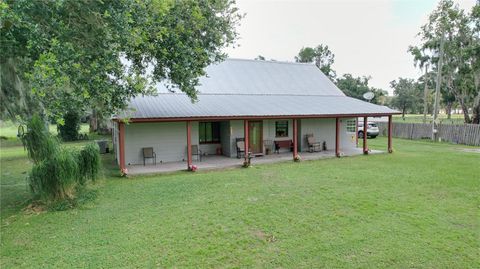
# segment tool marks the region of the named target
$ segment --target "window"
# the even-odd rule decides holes
[[[276,121],[275,126],[275,131],[276,137],[288,137],[288,121],[286,120],[282,121]]]
[[[219,143],[220,141],[220,122],[199,122],[199,142],[202,143]]]
[[[347,120],[346,123],[346,128],[347,132],[351,132],[355,133],[356,131],[356,120],[354,119],[350,119],[352,120]]]

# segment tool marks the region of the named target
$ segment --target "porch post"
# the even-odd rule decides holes
[[[192,156],[191,139],[191,121],[187,121],[186,123],[187,135],[187,169],[189,170],[191,169],[192,161]]]
[[[297,123],[297,119],[293,119],[293,157],[294,161],[295,159],[298,154],[298,136]]]
[[[363,132],[363,154],[368,154],[367,136],[368,124],[368,117],[364,117]]]
[[[244,120],[244,157],[245,163],[248,163],[249,161],[248,156],[249,158],[249,124],[248,120]]]
[[[121,121],[118,122],[119,134],[118,132],[119,138],[118,136],[119,142],[119,165],[122,172],[126,167],[125,164],[125,145],[124,147],[125,139],[125,123]]]
[[[336,119],[335,137],[335,153],[336,157],[340,157],[340,137],[339,133],[340,129],[340,124],[338,116]]]
[[[389,115],[388,118],[388,152],[391,153],[393,152],[392,143],[392,130],[393,128],[392,115]]]
[[[355,125],[355,130],[356,144],[356,148],[358,148],[358,117],[356,117],[355,121],[356,127]]]

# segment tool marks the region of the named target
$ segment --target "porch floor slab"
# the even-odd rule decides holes
[[[175,172],[176,171],[186,170],[188,164],[184,161],[180,161],[178,162],[169,162],[153,165],[155,164],[139,165],[131,165],[127,166],[129,176],[130,175],[151,174]],[[241,167],[243,163],[243,159],[231,158],[225,156],[211,155],[206,156],[202,156],[202,160],[200,161],[194,159],[193,164],[197,166],[199,171],[236,167]],[[259,157],[252,158],[251,165],[280,162],[285,161],[292,161],[293,157],[291,152],[284,153],[266,155]],[[323,151],[319,152],[300,152],[301,160],[314,160],[335,157],[335,151]],[[362,148],[356,148],[342,153],[342,156],[349,156],[362,155]],[[374,150],[370,150],[370,154],[375,154],[384,153],[384,151]]]

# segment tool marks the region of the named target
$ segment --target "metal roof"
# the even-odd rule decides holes
[[[133,109],[124,116],[135,118],[165,118],[210,117],[230,117],[253,116],[265,116],[320,115],[385,114],[385,115],[397,112],[385,106],[380,106],[344,96],[300,96],[278,95],[199,95],[199,99],[197,103],[192,103],[187,95],[181,94],[161,94],[157,96],[136,97],[129,106]]]
[[[299,95],[327,95],[344,96],[343,92],[337,88],[335,84],[318,69],[314,64],[304,63],[268,61],[237,59],[226,59],[225,61],[215,64],[210,65],[205,69],[206,75],[199,78],[200,85],[195,88],[201,94],[233,94],[268,95],[286,95],[290,94]],[[157,87],[159,92],[164,93],[169,92],[164,85],[158,83]],[[175,92],[182,93],[177,88]]]
[[[267,61],[228,59],[224,62],[206,67],[207,76],[200,78],[201,85],[196,88],[199,92],[197,102],[192,103],[189,97],[182,93],[169,93],[164,86],[159,85],[159,94],[155,96],[140,96],[132,99],[129,104],[129,109],[120,114],[120,118],[145,119],[193,118],[224,117],[261,117],[306,116],[377,115],[385,115],[399,113],[387,107],[373,104],[345,96],[315,65],[307,64]]]

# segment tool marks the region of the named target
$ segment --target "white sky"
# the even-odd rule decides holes
[[[350,73],[356,76],[371,76],[370,85],[392,92],[389,86],[389,82],[400,77],[406,77],[417,78],[422,72],[413,66],[413,57],[407,52],[408,46],[418,43],[417,34],[431,12],[437,6],[438,0],[329,0],[284,0],[280,1],[266,0],[236,0],[241,13],[246,13],[238,29],[240,37],[235,48],[230,48],[226,50],[230,57],[252,59],[260,55],[270,59],[282,61],[294,61],[294,57],[303,46],[313,47],[319,44],[327,44],[335,55],[335,62],[333,68],[339,76],[345,73]],[[474,4],[476,0],[455,0],[461,7],[469,11]]]

